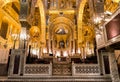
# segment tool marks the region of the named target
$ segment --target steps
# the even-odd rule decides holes
[[[13,81],[20,82],[112,82],[110,76],[16,76],[12,77],[7,77],[9,78],[4,81],[7,82],[7,81],[10,82],[15,82]]]
[[[52,71],[53,75],[57,76],[55,75],[60,76],[71,76],[72,75],[72,71],[71,67],[72,69],[71,64],[67,63],[63,64],[65,63],[59,64],[61,63],[57,64],[53,64],[53,66]]]

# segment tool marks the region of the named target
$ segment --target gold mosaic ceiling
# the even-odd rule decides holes
[[[50,20],[49,20],[50,22],[55,21],[53,20],[60,15],[58,13],[62,12],[60,11],[64,12],[64,16],[68,18],[74,22],[74,21],[72,20],[76,18],[74,16],[78,17],[78,14],[81,14],[82,16],[82,21],[80,21],[77,19],[80,23],[76,23],[76,24],[81,24],[81,26],[79,25],[77,26],[80,27],[85,28],[82,30],[86,30],[82,33],[82,36],[87,36],[86,35],[87,32],[89,36],[89,32],[93,32],[93,29],[90,28],[93,27],[92,24],[93,19],[92,14],[97,14],[99,15],[101,13],[105,15],[103,16],[108,16],[112,14],[107,13],[107,14],[105,13],[106,11],[112,13],[114,13],[118,7],[118,5],[117,1],[118,1],[120,0],[71,0],[71,3],[74,4],[78,3],[79,2],[81,3],[80,5],[84,5],[81,2],[83,2],[83,3],[87,1],[87,3],[85,3],[85,6],[83,6],[84,9],[80,11],[79,12],[79,3],[75,8],[75,5],[73,9],[69,10],[68,7],[64,7],[64,9],[56,9],[56,11],[53,7],[53,9],[50,9],[46,10],[45,8],[45,11],[43,15],[40,15],[43,9],[36,9],[42,6],[37,4],[41,3],[41,0],[37,0],[39,1],[36,3],[35,11],[33,18],[33,22],[32,20],[33,24],[32,25],[37,24],[40,29],[40,33],[42,33],[41,36],[43,36],[42,34],[46,33],[41,30],[45,30],[46,29],[42,29],[46,27],[46,24],[43,22],[47,20],[45,19],[44,15],[49,16],[47,15],[51,16]],[[19,2],[20,4],[19,0],[0,0],[0,8],[8,12],[15,20],[19,22],[19,14],[13,11],[12,8],[13,5],[10,4],[14,4],[14,6],[18,9],[18,13],[20,11],[20,7]],[[65,21],[64,25],[68,25],[69,23],[69,21]],[[94,33],[91,34],[92,38],[94,37]],[[97,9],[100,9],[98,10],[102,12],[99,12],[98,13]],[[27,21],[31,23],[30,24],[32,23],[29,20]],[[81,32],[83,31],[80,31],[76,29],[77,31]],[[56,20],[59,22],[60,22],[60,20]],[[42,19],[43,19],[43,21],[39,20]],[[16,26],[18,26],[17,23]],[[42,26],[42,27],[40,26],[41,24]],[[69,34],[68,32],[67,36]],[[100,5],[102,4],[103,6]],[[80,37],[81,37],[81,36],[77,36]],[[79,1],[77,2],[75,1]],[[81,35],[80,33],[79,35]],[[43,1],[44,3],[44,0]],[[92,3],[93,2],[95,3]],[[55,11],[52,11],[53,10]],[[63,20],[64,22],[64,19]]]

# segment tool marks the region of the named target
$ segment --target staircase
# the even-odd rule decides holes
[[[51,71],[53,72],[50,74],[45,75],[43,74],[39,74],[44,71],[46,71],[43,69],[46,69],[46,66],[44,65],[28,65],[30,71],[29,72],[28,71],[26,72],[25,73],[23,76],[16,75],[8,76],[8,78],[1,81],[4,82],[112,82],[110,75],[109,76],[101,75],[98,73],[97,72],[97,65],[92,65],[91,63],[91,66],[87,65],[84,65],[82,66],[78,64],[73,65],[74,69],[72,68],[72,64],[68,63],[53,63],[52,68],[51,68],[52,70],[48,70],[48,72]],[[75,75],[72,70],[76,70],[77,74],[83,73],[87,73],[88,74],[82,75]],[[47,68],[48,68],[51,69],[48,67],[52,67],[48,65],[47,64]],[[89,71],[92,73],[91,75],[89,72]],[[38,70],[39,67],[39,71],[35,71],[37,70]],[[91,69],[93,71],[90,71]],[[28,72],[28,74],[26,74],[27,72]],[[28,68],[26,69],[28,70]],[[89,68],[90,70],[88,70]],[[94,74],[93,72],[94,70]],[[75,67],[76,66],[78,67]],[[36,68],[33,68],[34,67]],[[82,67],[84,68],[81,68]],[[33,69],[30,69],[31,68]],[[84,71],[81,71],[82,70]],[[35,72],[35,75],[34,73]],[[40,75],[37,75],[38,74]],[[98,75],[95,75],[96,74]]]
[[[72,69],[70,68],[72,68],[70,63],[59,63],[55,64],[54,62],[53,66],[52,70],[54,70],[52,72],[54,76],[71,76],[72,74]]]
[[[8,82],[6,81],[11,82],[15,82],[13,81],[18,82],[112,82],[111,78],[109,77],[111,76],[91,76],[87,75],[89,76],[18,76],[14,77],[16,76],[12,77],[7,77],[9,78],[3,81],[2,79],[2,82]]]

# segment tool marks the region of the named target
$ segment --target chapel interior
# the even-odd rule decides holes
[[[5,82],[7,81],[12,82],[16,81],[19,82],[27,82],[31,81],[36,82],[66,82],[120,82],[120,0],[0,0],[0,71],[0,81]]]

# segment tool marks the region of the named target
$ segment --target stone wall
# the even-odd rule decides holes
[[[9,51],[8,49],[0,49],[0,76],[6,76],[7,74],[7,65],[8,61]]]
[[[8,61],[9,51],[8,49],[0,49],[0,64],[7,64]]]

